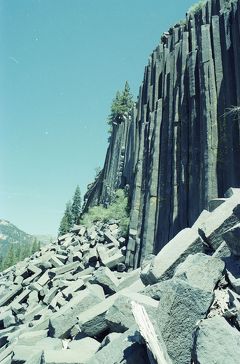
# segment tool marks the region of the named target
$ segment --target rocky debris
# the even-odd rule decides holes
[[[238,364],[240,355],[240,332],[235,328],[228,324],[228,323],[224,318],[219,316],[214,317],[201,322],[196,330],[194,339],[193,356],[194,362],[197,364],[201,363],[202,364],[226,364],[224,363],[233,364]]]
[[[107,310],[113,305],[118,293],[126,294],[131,287],[134,292],[142,289],[143,285],[139,278],[140,271],[127,273],[122,251],[126,244],[126,240],[120,235],[118,221],[110,224],[98,223],[90,228],[75,225],[71,232],[60,237],[48,246],[44,246],[39,252],[10,268],[0,274],[0,347],[1,361],[17,363],[84,363],[100,348],[103,331],[108,329],[106,314]],[[102,324],[102,330],[99,325],[93,325],[94,329],[87,329],[87,324],[92,328],[92,323],[87,320],[88,312],[92,307],[94,311],[93,319],[99,319]],[[68,349],[63,350],[64,339],[69,341]],[[87,336],[77,340],[80,333]],[[96,335],[100,335],[97,340],[92,337]]]
[[[214,356],[211,352],[216,345],[210,343],[218,342],[225,333],[232,338],[233,346],[238,344],[240,325],[240,259],[237,253],[240,242],[229,234],[235,234],[235,225],[229,229],[221,228],[212,229],[210,240],[202,235],[203,227],[215,216],[222,216],[222,211],[227,222],[221,218],[221,226],[229,227],[229,200],[238,197],[238,189],[212,212],[202,214],[192,228],[184,229],[174,238],[155,256],[151,255],[142,262],[141,268],[127,270],[125,263],[114,258],[118,253],[122,255],[122,250],[127,241],[119,235],[116,221],[110,229],[108,224],[98,223],[90,228],[75,226],[73,231],[49,245],[42,248],[39,252],[1,273],[0,278],[1,287],[0,298],[0,363],[17,363],[36,364],[69,363],[110,364],[123,362],[130,363],[150,363],[146,342],[141,336],[132,311],[134,304],[143,307],[156,333],[156,342],[163,351],[169,364],[182,364],[190,363],[192,358],[196,363],[213,362]],[[107,256],[115,265],[103,265]],[[220,246],[216,245],[208,245],[211,240],[221,242]]]

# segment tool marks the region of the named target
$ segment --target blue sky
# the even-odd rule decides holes
[[[94,177],[96,167],[103,165],[107,144],[107,128],[106,121],[113,97],[118,89],[122,89],[127,79],[136,98],[143,75],[144,67],[152,50],[157,46],[162,33],[175,23],[184,17],[187,10],[192,4],[191,0],[21,0],[0,0],[0,121],[1,125],[0,142],[0,218],[6,218],[27,232],[35,234],[56,234],[66,203],[73,195],[76,185],[79,184],[83,194]]]

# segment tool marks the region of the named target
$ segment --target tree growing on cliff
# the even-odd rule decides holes
[[[110,126],[109,131],[109,133],[111,133],[113,124],[118,124],[125,121],[131,114],[134,103],[133,100],[133,96],[131,93],[129,85],[127,81],[126,81],[124,89],[122,92],[118,91],[117,92],[111,106],[111,112],[108,118],[108,125]]]
[[[79,222],[80,217],[81,213],[81,194],[79,185],[77,185],[73,198],[73,201],[71,209],[73,222],[74,224],[78,224]]]

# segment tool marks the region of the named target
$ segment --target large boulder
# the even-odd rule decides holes
[[[171,359],[173,364],[186,364],[191,362],[191,351],[193,343],[193,339],[192,334],[198,321],[205,318],[213,299],[213,295],[211,292],[194,287],[188,283],[178,278],[173,278],[173,279],[163,282],[162,283],[163,290],[158,309],[157,319],[158,325],[164,341],[166,345],[167,351]]]
[[[229,248],[232,254],[238,257],[240,257],[240,223],[239,223],[227,231],[223,234],[223,237]]]
[[[186,281],[192,286],[208,291],[212,292],[214,289],[218,281],[222,278],[225,264],[221,259],[215,258],[202,253],[199,253],[194,255],[189,255],[184,262],[177,267],[174,277],[177,277]]]
[[[111,294],[116,292],[118,287],[119,282],[118,280],[112,271],[107,267],[101,267],[95,271],[92,278],[89,280],[91,283],[95,283],[98,284],[103,287],[105,293],[107,294]]]
[[[215,317],[202,321],[196,331],[195,336],[193,350],[193,359],[195,364],[239,364],[240,360],[240,335],[239,331],[235,328],[229,325],[224,318],[219,316],[215,316]]]
[[[107,324],[111,331],[118,332],[123,332],[130,328],[135,322],[132,312],[131,302],[134,301],[139,303],[143,305],[147,311],[150,309],[157,309],[158,305],[158,302],[148,297],[138,293],[130,294],[129,292],[129,296],[120,295],[113,304],[108,311],[106,315]]]
[[[199,228],[200,234],[213,250],[216,250],[221,244],[224,240],[224,233],[239,223],[240,223],[240,188],[234,194],[212,212],[207,219],[203,222]]]
[[[78,319],[77,318],[78,314],[87,310],[90,306],[101,302],[100,298],[88,289],[86,289],[83,291],[75,293],[73,298],[65,305],[61,309],[54,313],[50,319],[49,328],[49,333],[51,337],[63,338],[68,336],[72,327],[77,324]]]
[[[146,346],[140,343],[141,342],[138,329],[134,326],[128,330],[117,338],[104,347],[93,356],[86,364],[114,364],[118,363],[139,364],[148,364],[149,360],[147,354]]]
[[[156,283],[173,277],[175,269],[180,263],[184,261],[189,254],[195,254],[203,251],[203,243],[201,238],[196,230],[188,228],[181,231],[166,245],[164,247],[152,261],[151,264],[146,266],[143,270],[141,274],[141,278],[146,285]]]

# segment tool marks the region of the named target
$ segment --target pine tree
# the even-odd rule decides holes
[[[31,254],[33,254],[39,250],[39,242],[38,242],[36,237],[35,236],[31,249]]]
[[[79,224],[79,221],[81,213],[81,194],[79,185],[77,185],[73,198],[73,201],[71,209],[73,221],[74,224]]]
[[[63,218],[62,218],[59,229],[59,235],[63,235],[70,231],[70,230],[73,225],[72,207],[72,205],[70,201],[66,204],[66,207]]]
[[[3,269],[6,269],[11,266],[15,264],[16,259],[14,249],[13,244],[11,244],[8,249],[7,253],[3,261]]]
[[[110,133],[111,133],[113,124],[118,124],[126,120],[126,119],[131,113],[134,104],[133,99],[133,95],[131,94],[129,85],[127,81],[126,81],[124,89],[122,92],[117,91],[115,98],[112,103],[111,108],[111,112],[108,118],[108,123],[110,127],[109,132]]]

